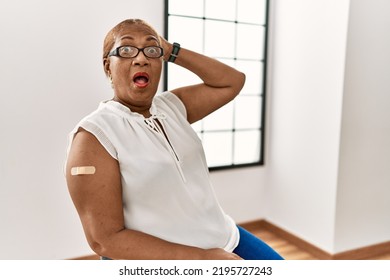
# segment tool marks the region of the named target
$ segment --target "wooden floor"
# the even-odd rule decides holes
[[[259,227],[255,227],[251,226],[253,227],[247,229],[250,231],[261,239],[269,245],[287,260],[317,260],[319,259],[303,249],[296,246],[288,241],[284,239],[272,232],[266,229],[263,229]],[[390,260],[390,253],[379,255],[371,258],[367,258],[364,260]]]
[[[281,256],[287,260],[315,260],[319,259],[314,256],[291,243],[266,229],[252,227],[247,229],[266,243],[270,246],[281,255]]]

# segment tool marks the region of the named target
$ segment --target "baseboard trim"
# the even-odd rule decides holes
[[[256,229],[264,228],[270,231],[300,248],[304,250],[321,260],[357,260],[370,259],[374,258],[379,255],[386,254],[390,253],[390,241],[373,245],[368,246],[335,254],[331,254],[302,239],[279,227],[266,220],[263,219],[240,224],[240,225],[250,231]]]
[[[374,259],[376,256],[390,253],[390,240],[389,242],[385,242],[364,247],[339,253],[333,255],[333,259],[340,260],[348,260],[355,259],[353,260],[370,259]]]

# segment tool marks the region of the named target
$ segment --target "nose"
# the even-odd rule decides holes
[[[144,51],[139,51],[139,52],[137,56],[133,58],[133,65],[144,66],[149,64],[149,60],[148,59],[143,52]]]

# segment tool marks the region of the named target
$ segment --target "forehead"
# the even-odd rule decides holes
[[[146,42],[152,41],[159,42],[158,35],[155,31],[147,26],[143,25],[132,25],[121,28],[116,34],[115,37],[115,42],[117,43],[125,41],[148,41]]]

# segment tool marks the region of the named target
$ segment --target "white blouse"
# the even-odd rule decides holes
[[[112,100],[101,103],[98,109],[86,117],[75,127],[70,136],[70,144],[77,130],[81,127],[93,134],[112,157],[118,160],[120,167],[123,199],[123,205],[126,228],[141,231],[168,241],[206,249],[211,248],[223,248],[231,253],[237,245],[239,240],[239,233],[234,221],[224,212],[217,201],[209,177],[209,173],[201,141],[187,120],[185,106],[178,97],[168,91],[155,96],[150,112],[153,116],[146,118],[140,114],[131,112],[129,108],[118,102]]]

